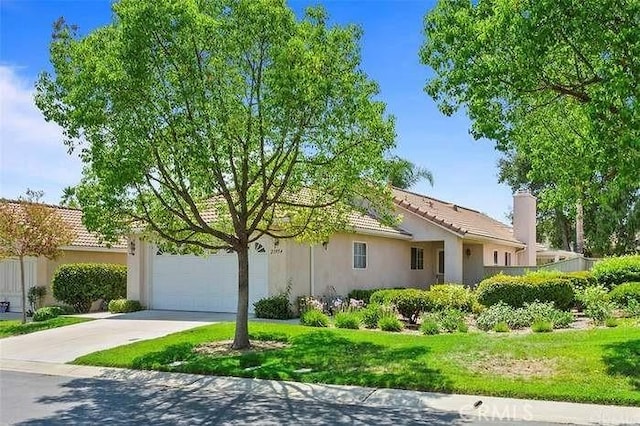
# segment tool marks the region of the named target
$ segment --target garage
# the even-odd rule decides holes
[[[205,256],[166,254],[159,252],[152,256],[152,278],[150,288],[150,305],[152,309],[170,310],[224,312],[237,312],[237,293],[238,267],[236,254],[221,251],[213,255]],[[260,243],[256,243],[250,252],[249,261],[249,311],[253,313],[253,302],[268,296],[268,258],[264,248]]]

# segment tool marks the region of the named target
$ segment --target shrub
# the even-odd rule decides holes
[[[293,317],[292,307],[289,300],[291,287],[291,283],[289,283],[286,289],[277,295],[261,299],[254,303],[254,313],[257,318],[276,319],[289,319]]]
[[[382,331],[397,332],[401,331],[404,327],[401,321],[394,315],[386,314],[381,317],[378,322],[378,326]]]
[[[34,286],[29,288],[27,294],[28,302],[30,306],[33,311],[37,310],[42,304],[42,302],[47,293],[47,290],[45,286]]]
[[[531,326],[532,331],[537,333],[540,332],[549,332],[553,331],[554,327],[554,325],[552,322],[543,320],[541,319],[537,319],[539,320],[534,321]]]
[[[610,300],[615,303],[622,308],[627,307],[631,300],[635,300],[636,302],[640,302],[640,282],[632,282],[618,285],[609,293]]]
[[[597,286],[587,287],[579,293],[578,297],[585,306],[584,311],[585,315],[598,324],[603,323],[607,318],[611,317],[616,306],[610,301],[608,293],[605,287],[599,285]]]
[[[502,302],[516,308],[522,307],[526,303],[531,303],[535,301],[548,302],[553,302],[558,309],[564,310],[570,307],[574,299],[574,292],[572,284],[568,279],[557,277],[552,274],[546,273],[542,274],[529,274],[522,276],[509,276],[501,274],[483,280],[479,285],[476,293],[479,302],[488,307]]]
[[[38,322],[44,321],[55,318],[64,313],[62,309],[58,307],[44,307],[35,311],[33,317],[33,321]]]
[[[552,324],[554,328],[567,328],[574,320],[573,316],[570,312],[562,311],[554,308],[553,303],[533,302],[535,303],[526,304],[524,308],[523,308],[530,324],[537,322],[548,322]]]
[[[424,317],[420,326],[420,333],[427,335],[432,335],[439,334],[441,330],[437,319],[434,314],[429,314]]]
[[[398,312],[412,324],[415,324],[422,313],[432,310],[433,306],[428,292],[423,290],[415,289],[405,289],[403,290],[398,290],[394,297],[392,298],[391,303],[397,308]]]
[[[319,299],[313,296],[302,296],[297,299],[298,312],[301,314],[309,310],[317,310],[321,312],[325,312],[326,308],[324,303]]]
[[[616,318],[612,317],[607,317],[604,321],[605,326],[611,328],[617,327],[618,325],[618,321]]]
[[[472,291],[468,288],[459,284],[440,284],[431,286],[428,292],[431,300],[431,305],[432,309],[437,311],[450,309],[454,309],[467,312],[471,311],[475,300],[475,297]]]
[[[366,328],[374,329],[378,326],[378,321],[383,314],[383,307],[380,305],[371,303],[359,312],[361,317],[362,322]]]
[[[354,311],[355,312],[340,312],[335,315],[334,320],[334,324],[337,328],[356,329],[360,329],[361,319],[359,313]]]
[[[627,316],[632,317],[640,317],[640,301],[634,300],[636,299],[631,299],[625,309]]]
[[[486,331],[493,329],[498,323],[506,323],[510,329],[518,329],[527,327],[531,324],[530,319],[525,309],[516,309],[504,303],[500,302],[484,310],[477,318],[476,323],[479,329]]]
[[[123,313],[134,312],[139,311],[144,309],[140,302],[136,300],[120,299],[113,299],[108,304],[108,308],[109,312],[114,313]]]
[[[468,326],[466,325],[464,313],[456,309],[447,309],[449,310],[430,313],[422,316],[422,322],[420,330],[426,334],[436,334],[442,331],[452,333],[457,331],[464,332],[468,332]],[[437,333],[426,333],[423,327],[427,330],[437,329]]]
[[[511,331],[509,325],[505,322],[499,322],[492,327],[493,332],[504,333]]]
[[[309,309],[301,314],[300,319],[300,323],[303,325],[315,327],[328,327],[329,323],[329,317],[321,311],[314,309]]]
[[[68,315],[77,314],[76,310],[72,306],[68,305],[47,305],[47,307],[52,307],[57,308],[62,310],[62,315]]]
[[[58,300],[73,306],[77,312],[88,312],[93,302],[99,299],[112,300],[126,297],[127,267],[123,265],[107,264],[79,264],[63,264],[55,271],[52,285],[54,297]]]
[[[350,299],[354,299],[363,301],[367,306],[370,302],[371,295],[381,289],[353,289],[348,293],[347,298]]]
[[[631,255],[625,256],[607,258],[598,262],[593,266],[592,271],[594,277],[600,285],[610,289],[620,284],[628,282],[640,282],[640,255]]]
[[[575,290],[579,290],[591,286],[597,285],[597,281],[593,275],[591,271],[577,271],[575,272],[565,273],[560,276],[569,280],[570,280]]]
[[[382,305],[388,305],[392,304],[397,295],[404,290],[398,289],[381,289],[374,292],[370,297],[370,303]]]

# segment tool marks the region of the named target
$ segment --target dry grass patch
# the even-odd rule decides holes
[[[237,356],[252,353],[263,352],[271,350],[283,349],[289,347],[289,344],[281,341],[271,341],[267,340],[263,341],[259,340],[252,340],[250,348],[238,350],[231,347],[233,342],[232,340],[225,340],[221,341],[214,341],[201,344],[197,346],[193,349],[193,352],[204,355],[225,356]]]
[[[557,363],[555,359],[551,358],[516,358],[507,354],[495,355],[484,353],[476,353],[465,356],[464,365],[473,372],[485,375],[500,376],[510,378],[546,378],[555,375],[557,371]]]

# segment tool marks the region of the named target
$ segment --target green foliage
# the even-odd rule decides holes
[[[337,328],[356,329],[360,328],[361,321],[361,317],[359,312],[352,311],[354,312],[340,312],[335,315],[334,320],[334,324]]]
[[[47,288],[44,286],[34,286],[30,287],[27,293],[28,302],[32,311],[36,311],[42,304],[42,302],[47,293]]]
[[[300,314],[300,322],[302,325],[314,327],[329,327],[329,317],[321,311],[314,309],[310,309]]]
[[[500,323],[496,323],[492,328],[492,331],[499,333],[506,333],[510,331],[510,327],[509,326],[506,322],[498,322]]]
[[[605,287],[600,285],[596,286],[588,287],[578,293],[578,298],[584,305],[584,312],[587,317],[597,324],[601,324],[608,318],[612,317],[615,307],[614,303],[610,301],[609,295]]]
[[[372,329],[376,328],[378,324],[378,321],[385,311],[381,305],[373,303],[370,303],[364,308],[359,312],[360,314],[363,325],[367,328]]]
[[[552,322],[543,320],[541,319],[537,319],[539,320],[534,321],[531,326],[532,331],[536,333],[544,333],[553,331],[554,327],[554,325]]]
[[[542,321],[543,322],[552,324],[553,328],[567,328],[574,320],[573,314],[571,312],[558,310],[554,307],[553,303],[547,302],[549,303],[533,302],[535,303],[526,304],[524,308],[522,308],[526,314],[528,320],[531,324]]]
[[[44,307],[35,311],[33,317],[33,321],[37,322],[46,321],[57,317],[65,313],[61,308],[55,307]]]
[[[431,300],[431,308],[436,311],[452,309],[456,309],[461,311],[470,312],[475,301],[475,295],[469,288],[459,284],[438,284],[431,286],[428,292]]]
[[[425,168],[416,165],[412,162],[406,159],[394,156],[387,161],[389,183],[393,186],[403,189],[409,189],[421,180],[426,180],[429,184],[433,186],[433,174]]]
[[[276,319],[289,319],[294,317],[290,300],[291,283],[289,283],[286,289],[278,294],[273,296],[261,299],[254,303],[254,313],[257,318]]]
[[[625,312],[627,316],[632,317],[640,317],[640,301],[639,301],[635,299],[631,299],[625,309]]]
[[[378,326],[381,330],[391,332],[399,332],[403,330],[404,326],[402,322],[393,314],[387,314],[380,317],[378,321]]]
[[[524,309],[516,309],[502,302],[498,302],[485,310],[477,317],[476,322],[477,327],[481,330],[487,331],[493,329],[497,324],[506,323],[510,329],[519,329],[527,327],[531,324],[529,316]]]
[[[483,280],[479,285],[476,292],[479,303],[489,306],[502,302],[516,308],[521,307],[526,303],[537,301],[546,302],[553,302],[558,309],[565,310],[571,305],[574,299],[574,291],[571,282],[567,279],[545,275],[531,274],[523,276],[511,276],[500,274]]]
[[[372,294],[376,292],[381,289],[353,289],[348,293],[347,298],[349,299],[362,300],[367,306],[370,302],[370,299]]]
[[[617,327],[619,324],[618,320],[614,317],[607,317],[604,321],[605,326],[611,328]]]
[[[51,307],[58,308],[62,310],[62,315],[72,315],[77,313],[74,307],[69,305],[61,304],[55,304],[51,305],[47,305],[47,307]]]
[[[440,333],[441,331],[440,325],[437,318],[435,314],[428,314],[423,317],[422,322],[420,326],[420,333],[427,335],[435,335]]]
[[[126,298],[127,269],[126,265],[78,263],[60,265],[54,274],[52,286],[54,296],[57,300],[73,306],[76,311],[81,313],[88,312],[93,302],[99,299],[109,300]]]
[[[570,280],[575,290],[579,290],[587,287],[597,285],[597,280],[593,275],[592,271],[575,271],[577,272],[563,273],[561,277]]]
[[[627,307],[632,300],[635,300],[636,302],[640,302],[640,282],[630,282],[616,286],[609,294],[610,300],[615,303],[622,308]]]
[[[381,305],[388,305],[393,304],[394,299],[405,289],[381,289],[375,291],[370,297],[370,303]]]
[[[591,252],[628,252],[636,247],[635,239],[640,226],[640,211],[637,207],[640,184],[636,171],[640,169],[637,142],[640,138],[640,91],[639,86],[640,65],[636,60],[640,46],[637,34],[637,3],[612,0],[587,0],[579,2],[490,0],[476,1],[441,0],[427,15],[424,28],[426,40],[420,54],[422,62],[432,69],[425,90],[436,102],[443,114],[450,115],[461,109],[471,118],[471,133],[476,139],[485,138],[495,141],[498,148],[515,156],[517,163],[526,160],[525,168],[517,164],[518,175],[508,181],[514,189],[529,188],[539,197],[541,214],[552,224],[570,216],[577,216],[577,203],[584,205],[586,241]]]
[[[415,289],[406,289],[402,290],[398,290],[398,292],[392,299],[392,303],[401,315],[408,320],[411,324],[415,324],[422,313],[433,309],[432,299],[427,291]]]
[[[609,289],[611,289],[620,284],[631,282],[640,282],[640,255],[628,255],[630,256],[612,257],[604,259],[598,262],[593,266],[592,271],[594,277],[598,283]]]
[[[144,309],[140,302],[136,300],[120,299],[112,299],[108,304],[108,308],[109,312],[114,313],[123,313],[134,312],[139,311]]]

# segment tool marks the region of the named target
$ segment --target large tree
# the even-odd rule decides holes
[[[472,119],[471,133],[477,138],[488,138],[496,142],[498,148],[506,152],[513,151],[529,162],[530,169],[526,176],[527,183],[545,182],[542,205],[565,211],[573,210],[577,221],[576,245],[580,248],[580,213],[588,203],[597,203],[611,208],[623,198],[631,201],[621,221],[627,224],[634,221],[640,184],[638,173],[640,166],[640,36],[640,3],[617,0],[556,1],[552,0],[483,0],[476,2],[465,0],[441,0],[425,19],[426,42],[421,51],[421,60],[436,72],[425,88],[446,115],[463,107]],[[609,229],[617,227],[616,221],[603,217]],[[615,241],[615,236],[604,237]]]
[[[234,348],[248,347],[248,245],[264,236],[321,241],[336,229],[344,229],[351,208],[376,208],[383,220],[391,219],[389,193],[385,185],[385,155],[395,139],[393,119],[385,115],[385,104],[375,100],[379,88],[360,68],[359,28],[352,26],[328,26],[326,13],[320,8],[310,8],[299,21],[283,0],[123,0],[113,5],[113,22],[82,37],[62,21],[56,23],[50,52],[56,75],[43,74],[37,85],[36,102],[47,118],[61,124],[69,147],[80,147],[85,169],[77,193],[88,228],[100,231],[108,240],[136,230],[154,241],[197,253],[221,249],[235,250],[238,261],[238,302]]]
[[[75,237],[74,232],[59,214],[57,209],[40,203],[43,192],[27,190],[26,196],[22,197],[16,202],[5,200],[0,200],[0,258],[17,258],[20,264],[21,295],[22,303],[22,323],[26,323],[27,301],[27,296],[24,266],[25,257],[32,256],[36,257],[43,256],[50,259],[58,257],[61,253],[60,248],[70,244]]]

